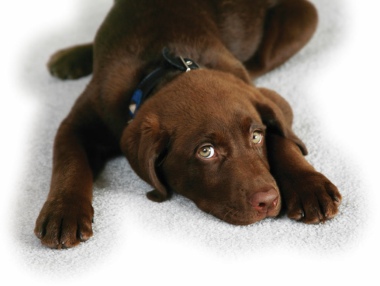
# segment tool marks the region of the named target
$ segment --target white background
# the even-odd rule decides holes
[[[369,208],[368,225],[362,238],[349,252],[330,256],[327,258],[315,256],[302,256],[279,249],[248,261],[240,260],[228,262],[204,253],[201,263],[208,266],[196,274],[190,270],[199,263],[200,253],[184,250],[182,246],[173,244],[155,253],[147,264],[147,269],[134,269],[135,276],[146,282],[150,275],[152,284],[156,275],[167,277],[166,284],[183,285],[182,281],[200,285],[213,284],[225,285],[245,283],[252,285],[263,283],[273,284],[340,285],[366,285],[374,285],[379,282],[378,274],[379,268],[378,258],[380,254],[379,188],[378,184],[380,168],[379,159],[380,87],[380,56],[379,31],[380,27],[379,2],[375,0],[345,0],[345,4],[349,10],[348,33],[346,41],[341,45],[340,50],[332,60],[325,72],[317,80],[321,83],[314,88],[319,89],[321,96],[315,99],[321,122],[329,136],[345,148],[344,152],[349,154],[362,171],[365,184],[368,188],[369,200]],[[11,226],[10,208],[17,195],[15,184],[18,175],[23,166],[24,147],[28,134],[28,126],[38,112],[37,104],[29,94],[28,88],[19,83],[18,76],[22,58],[29,44],[34,42],[40,35],[62,29],[70,23],[80,0],[67,0],[58,2],[51,0],[23,0],[19,1],[2,1],[0,5],[0,99],[0,153],[1,157],[0,241],[1,280],[14,285],[13,281],[30,285],[60,284],[59,281],[39,277],[25,265],[12,253]],[[121,264],[129,258],[116,255],[109,258],[111,264],[103,266],[95,272],[89,272],[74,278],[71,284],[76,285],[92,282],[113,282],[126,280],[123,272],[115,272],[115,266]],[[157,273],[154,269],[155,264],[167,264],[167,273]],[[281,265],[273,273],[273,264]],[[182,249],[177,255],[175,249]],[[340,129],[339,136],[334,130]],[[97,0],[93,4],[105,1]],[[134,285],[142,285],[138,282]]]

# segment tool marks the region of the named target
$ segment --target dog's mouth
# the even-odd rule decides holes
[[[276,217],[280,214],[281,208],[281,199],[279,195],[273,202],[273,204],[266,206],[262,205],[255,209],[250,203],[244,206],[238,206],[228,203],[212,203],[204,201],[196,204],[202,210],[228,223],[235,225],[249,225],[257,222],[262,220],[266,218],[271,218]]]

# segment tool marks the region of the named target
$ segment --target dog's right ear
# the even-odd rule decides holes
[[[124,131],[121,141],[121,149],[126,156],[131,166],[140,177],[155,188],[152,192],[147,193],[147,197],[151,200],[157,202],[161,202],[167,200],[171,196],[161,180],[157,171],[157,164],[162,161],[165,150],[169,140],[169,137],[167,133],[161,129],[158,118],[154,115],[150,115],[141,120],[133,120]]]
[[[305,145],[300,138],[298,138],[292,130],[291,126],[292,124],[293,114],[290,106],[285,99],[275,92],[271,90],[263,88],[258,88],[261,94],[257,94],[254,104],[256,108],[259,113],[264,124],[268,127],[268,131],[276,133],[279,135],[292,141],[299,147],[303,154],[303,155],[307,155],[308,151]]]

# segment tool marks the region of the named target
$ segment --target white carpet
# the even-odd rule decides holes
[[[378,88],[369,96],[373,83],[371,79],[359,81],[365,71],[363,60],[357,60],[354,40],[366,46],[360,38],[366,30],[357,30],[356,7],[349,1],[313,0],[321,15],[318,32],[306,48],[282,67],[257,81],[257,85],[275,89],[292,104],[295,115],[295,131],[309,148],[308,160],[336,184],[344,196],[339,215],[333,220],[320,225],[306,225],[292,221],[287,218],[267,219],[253,225],[241,227],[229,225],[201,211],[190,201],[176,194],[171,200],[161,204],[151,202],[144,196],[151,188],[142,182],[133,172],[123,157],[110,162],[95,184],[93,205],[95,210],[94,237],[74,249],[59,251],[44,248],[33,234],[34,222],[46,197],[50,182],[53,141],[57,128],[88,81],[89,77],[75,81],[61,81],[50,76],[45,67],[48,56],[58,49],[91,40],[98,26],[111,5],[112,0],[50,1],[39,1],[22,9],[23,17],[48,25],[45,29],[38,27],[29,31],[27,23],[22,29],[29,40],[23,47],[17,47],[17,65],[12,74],[12,84],[17,86],[20,96],[12,100],[12,107],[1,106],[15,120],[25,114],[27,120],[15,121],[16,126],[23,127],[23,134],[10,127],[12,120],[4,116],[2,122],[9,132],[8,149],[2,150],[7,158],[17,158],[19,169],[12,184],[14,190],[6,209],[9,224],[0,231],[5,238],[1,248],[6,265],[4,274],[15,281],[41,285],[45,283],[81,285],[86,282],[101,283],[112,282],[125,285],[207,285],[225,285],[243,283],[283,283],[300,276],[299,284],[306,279],[308,285],[320,285],[325,279],[325,275],[331,275],[328,281],[364,282],[354,270],[363,266],[366,279],[373,272],[361,255],[378,255],[379,245],[363,246],[365,241],[378,237],[369,211],[376,200],[370,186],[375,173],[363,165],[379,158],[372,130],[377,115],[373,104],[365,101],[379,95]],[[12,146],[23,146],[22,156],[12,157],[8,154],[20,154]],[[11,97],[14,86],[4,96]],[[360,65],[353,69],[349,61]],[[366,49],[365,56],[374,51]],[[75,11],[72,16],[66,15],[70,11]],[[364,156],[373,157],[365,162]],[[8,176],[9,166],[3,173]]]

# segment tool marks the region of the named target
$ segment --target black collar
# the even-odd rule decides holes
[[[129,106],[129,114],[132,120],[135,117],[136,113],[140,107],[143,102],[147,99],[154,88],[169,71],[177,70],[183,72],[188,72],[195,69],[197,69],[200,67],[192,60],[187,58],[179,57],[173,57],[167,48],[163,48],[162,55],[164,60],[162,65],[147,75],[139,84],[133,93],[131,99]]]

